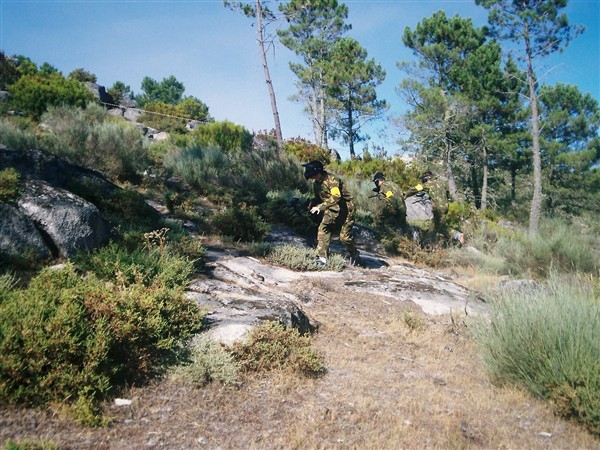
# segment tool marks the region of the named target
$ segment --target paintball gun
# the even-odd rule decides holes
[[[321,222],[322,217],[322,213],[316,214],[310,214],[309,211],[313,205],[311,199],[302,199],[296,196],[294,196],[287,202],[286,206],[291,207],[294,215],[299,216],[304,216],[308,215],[312,221],[317,224]]]

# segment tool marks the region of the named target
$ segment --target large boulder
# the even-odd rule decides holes
[[[413,195],[415,196],[406,197],[405,202],[407,214],[407,219],[408,223],[416,224],[417,223],[429,220],[432,220],[433,217],[431,201],[426,195],[422,196]]]
[[[3,259],[12,260],[28,260],[39,261],[48,260],[52,255],[42,235],[32,220],[16,207],[8,204],[0,203],[0,255]]]
[[[72,257],[78,250],[95,248],[107,242],[109,237],[110,225],[102,216],[98,208],[77,194],[87,192],[105,198],[120,188],[109,181],[99,172],[71,164],[55,156],[40,150],[16,151],[0,145],[0,169],[13,168],[17,170],[21,181],[19,195],[9,204],[0,202],[0,254],[2,261],[28,261],[36,263],[51,257]]]
[[[79,250],[90,250],[98,247],[108,242],[110,230],[110,226],[101,215],[96,206],[72,193],[39,180],[27,180],[21,194],[17,200],[17,205],[24,215],[32,220],[38,230],[49,238],[50,249],[55,256],[70,258]]]

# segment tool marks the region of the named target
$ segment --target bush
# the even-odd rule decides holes
[[[244,371],[269,371],[276,370],[296,372],[311,376],[317,376],[322,374],[326,371],[322,357],[311,348],[311,340],[309,335],[303,336],[295,329],[287,328],[275,322],[265,322],[255,327],[250,334],[245,342],[236,342],[232,348],[233,355]]]
[[[136,180],[149,163],[147,146],[138,128],[125,122],[108,120],[105,109],[98,105],[90,105],[86,110],[67,108],[52,108],[43,117],[43,122],[47,129],[44,139],[51,151],[73,163],[96,169],[115,179],[126,180]]]
[[[81,82],[72,79],[68,79],[57,73],[54,73],[47,77],[41,76],[36,74],[23,76],[8,88],[12,96],[11,105],[20,112],[35,119],[39,119],[44,112],[51,106],[71,106],[83,108],[91,101],[92,95]]]
[[[226,121],[216,122],[203,124],[197,127],[190,133],[189,140],[190,144],[202,148],[217,147],[225,152],[250,151],[252,148],[253,135],[246,129],[242,126]]]
[[[175,280],[166,280],[164,274],[145,284],[116,285],[98,278],[92,273],[82,278],[70,264],[63,270],[45,269],[31,281],[27,289],[4,291],[0,294],[0,348],[3,357],[0,361],[0,399],[7,402],[38,406],[53,402],[70,404],[77,419],[90,424],[98,424],[100,419],[96,409],[100,400],[115,392],[125,384],[143,381],[173,355],[190,335],[200,329],[202,316],[194,303],[186,299],[181,288]]]
[[[0,202],[5,203],[10,203],[15,201],[18,195],[19,191],[19,180],[20,176],[18,172],[13,168],[8,168],[0,171]]]
[[[218,230],[220,234],[230,237],[236,241],[249,242],[262,240],[270,228],[258,215],[256,208],[240,205],[236,207],[228,208],[217,214],[212,219],[212,225]]]
[[[0,144],[7,146],[7,148],[15,150],[28,150],[38,148],[40,147],[38,140],[33,132],[18,126],[18,125],[13,122],[3,118],[0,118]]]
[[[221,346],[217,344],[209,338],[201,336],[195,337],[190,345],[191,349],[189,358],[185,363],[175,369],[174,374],[192,382],[197,385],[202,386],[214,381],[220,382],[224,384],[233,384],[237,382],[239,369],[239,365],[235,360],[232,354]]]
[[[589,284],[579,279],[568,280],[552,276],[546,286],[509,292],[505,291],[487,298],[490,309],[489,323],[484,318],[475,323],[473,329],[477,341],[482,351],[484,363],[494,380],[501,384],[515,384],[524,385],[534,394],[551,400],[560,415],[574,418],[586,426],[594,433],[600,435],[600,299]]]
[[[343,257],[339,255],[331,254],[327,259],[327,263],[325,266],[317,265],[316,262],[317,255],[314,250],[291,245],[279,245],[274,247],[268,255],[269,259],[272,263],[284,266],[292,270],[299,271],[316,271],[327,270],[342,271],[346,264],[346,262]]]
[[[284,142],[284,148],[285,152],[294,156],[303,163],[315,160],[319,160],[325,165],[331,164],[331,158],[329,150],[318,146],[302,138],[292,138],[294,139],[289,139]]]

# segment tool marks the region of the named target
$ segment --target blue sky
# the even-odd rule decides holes
[[[211,115],[217,120],[230,120],[254,131],[273,128],[273,119],[258,50],[255,31],[251,20],[224,7],[222,0],[122,0],[114,1],[0,0],[0,49],[8,55],[23,54],[39,65],[48,61],[65,75],[79,67],[97,75],[99,84],[109,87],[118,80],[130,86],[138,94],[142,80],[146,75],[158,81],[173,74],[186,88],[184,95],[194,96],[208,105]],[[396,62],[415,60],[410,51],[403,46],[401,37],[405,27],[414,28],[419,21],[442,9],[449,16],[459,15],[471,18],[477,27],[487,23],[487,11],[472,0],[437,1],[419,0],[348,0],[350,31],[348,35],[356,39],[387,72],[386,80],[378,89],[379,98],[386,99],[391,106],[389,117],[398,116],[406,108],[395,89],[405,75],[396,68]],[[542,60],[536,71],[545,84],[563,83],[576,85],[583,91],[600,100],[600,0],[569,0],[566,12],[571,23],[585,26],[586,30],[561,53]],[[312,140],[310,123],[301,106],[288,98],[295,93],[294,79],[288,63],[296,57],[279,43],[269,55],[269,63],[277,99],[284,138],[300,136]],[[396,130],[384,119],[368,128],[371,142],[383,145],[390,155],[401,150],[395,142]],[[334,141],[331,146],[339,150],[344,159],[348,157],[348,150]],[[363,143],[355,146],[360,155]]]

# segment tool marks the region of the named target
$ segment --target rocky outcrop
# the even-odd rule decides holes
[[[407,221],[410,223],[416,223],[429,220],[432,220],[433,217],[431,201],[427,196],[419,196],[415,195],[409,197],[405,199],[405,202],[407,214]]]
[[[70,192],[60,188],[54,187],[43,181],[37,180],[27,180],[21,194],[17,200],[18,209],[32,221],[36,228],[42,235],[47,237],[47,245],[54,256],[70,258],[79,250],[88,250],[96,248],[108,242],[110,229],[108,222],[103,218],[95,205]]]
[[[10,167],[18,170],[20,181],[19,194],[11,204],[0,203],[0,255],[3,260],[16,260],[37,263],[53,257],[71,258],[77,250],[93,249],[107,242],[109,237],[110,225],[102,216],[97,207],[75,193],[83,189],[92,190],[96,194],[106,197],[119,188],[108,180],[99,172],[71,164],[55,156],[40,150],[16,151],[0,145],[0,171]]]

